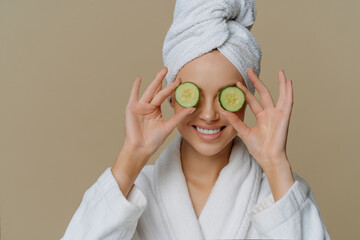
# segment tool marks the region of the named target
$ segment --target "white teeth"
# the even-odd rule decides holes
[[[198,131],[205,134],[214,134],[219,132],[221,131],[220,127],[219,129],[214,129],[212,130],[200,128],[196,126],[197,131]]]

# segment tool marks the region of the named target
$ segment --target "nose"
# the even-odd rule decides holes
[[[200,97],[199,102],[197,108],[200,113],[199,116],[200,119],[207,123],[211,123],[216,121],[219,120],[220,115],[219,110],[218,108],[221,107],[219,103],[215,97],[214,99],[209,97],[205,99],[201,98]]]

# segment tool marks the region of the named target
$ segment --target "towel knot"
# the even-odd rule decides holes
[[[240,24],[246,27],[250,30],[255,21],[256,15],[256,9],[255,5],[253,1],[226,0],[222,0],[218,1],[215,0],[214,5],[215,3],[213,14],[217,17],[221,17],[225,19],[226,21],[230,20],[235,21]]]
[[[255,5],[253,1],[225,0],[206,0],[206,2],[193,0],[195,6],[190,7],[185,5],[187,1],[182,1],[178,0],[176,4],[174,16],[174,22],[181,21],[190,21],[190,22],[194,19],[198,19],[198,23],[205,22],[209,20],[216,19],[221,19],[226,21],[232,20],[237,22],[246,27],[250,27],[254,24],[256,16],[256,9]]]
[[[204,5],[203,9],[204,11],[207,7],[209,10],[210,14],[208,15],[209,17],[222,18],[227,21],[228,20],[235,20],[238,16],[241,10],[239,4],[236,0],[222,0],[218,1],[212,1],[212,3],[208,6]]]

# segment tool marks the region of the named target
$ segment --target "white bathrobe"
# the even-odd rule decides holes
[[[85,193],[81,203],[71,220],[62,239],[108,239],[147,239],[151,240],[172,239],[186,240],[215,239],[256,239],[260,238],[293,239],[330,239],[328,232],[323,222],[322,217],[311,190],[305,180],[293,172],[295,182],[285,195],[275,203],[265,174],[255,159],[249,154],[247,149],[240,137],[236,136],[228,164],[221,171],[216,182],[198,219],[194,211],[181,165],[180,156],[180,146],[182,137],[179,133],[171,144],[163,151],[154,165],[145,165],[126,199],[122,193],[109,167]]]

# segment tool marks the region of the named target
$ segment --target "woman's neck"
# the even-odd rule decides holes
[[[199,186],[206,186],[211,185],[212,187],[215,183],[221,170],[228,164],[231,151],[233,143],[233,141],[228,144],[224,149],[215,155],[211,156],[205,156],[196,151],[190,144],[183,139],[180,147],[181,159],[182,168],[187,182],[190,182]]]

